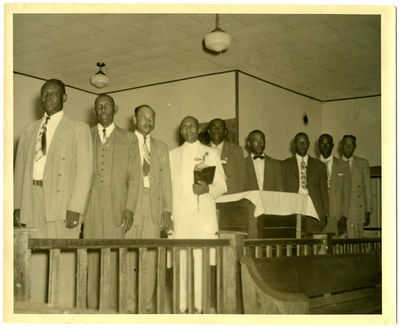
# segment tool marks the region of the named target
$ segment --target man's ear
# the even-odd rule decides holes
[[[251,150],[251,144],[249,140],[248,139],[246,143],[250,150]]]
[[[114,107],[114,115],[116,115],[118,111],[118,107],[116,104]]]
[[[66,102],[67,100],[67,94],[64,94],[63,97],[63,102]]]
[[[134,125],[135,124],[136,127],[137,123],[137,118],[134,114],[133,121]]]
[[[92,109],[93,113],[96,117],[97,119],[97,114],[95,108],[95,107]]]
[[[202,133],[200,132],[202,131],[200,125],[198,128],[198,134]]]

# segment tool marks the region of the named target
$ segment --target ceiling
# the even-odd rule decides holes
[[[63,81],[66,85],[94,93],[110,92],[196,76],[233,70],[238,70],[293,91],[323,101],[381,95],[381,21],[379,15],[283,15],[254,14],[220,15],[220,27],[232,36],[231,47],[221,55],[208,51],[203,44],[204,36],[215,28],[215,15],[207,14],[13,14],[13,44],[14,72],[45,79],[57,78]],[[90,85],[89,78],[98,71],[97,62],[104,62],[107,66],[104,71],[111,79],[107,88],[98,89]]]

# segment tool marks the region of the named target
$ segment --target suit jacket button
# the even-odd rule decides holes
[[[65,160],[65,157],[63,157],[62,160]]]
[[[59,191],[61,190],[57,190],[57,193],[61,192]]]

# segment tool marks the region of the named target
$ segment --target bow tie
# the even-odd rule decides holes
[[[260,158],[262,160],[264,160],[265,157],[263,155],[257,156],[259,155],[257,155],[253,156],[253,158],[254,160]]]

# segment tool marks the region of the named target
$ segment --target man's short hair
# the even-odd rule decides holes
[[[323,137],[328,137],[333,144],[333,137],[330,135],[325,133],[323,134],[319,137],[318,142],[320,142]]]
[[[356,137],[353,135],[344,135],[342,139],[342,141],[346,138],[352,138],[355,144],[356,144]]]
[[[51,83],[56,84],[61,87],[61,89],[63,93],[64,96],[66,94],[66,90],[65,85],[61,80],[55,79],[50,79],[46,81],[43,85],[43,86],[47,83]]]
[[[258,130],[253,130],[253,131],[249,133],[248,138],[248,140],[250,140],[250,136],[253,134],[257,133],[261,133],[262,134],[264,139],[265,139],[265,135],[262,131]]]
[[[200,123],[199,122],[195,117],[191,116],[187,116],[183,118],[180,124],[179,128],[183,127],[182,126],[183,121],[184,121],[189,118],[193,119],[195,121],[198,128],[200,127]]]
[[[307,134],[303,132],[300,132],[296,134],[294,138],[294,142],[296,140],[298,136],[302,135],[306,136],[309,141],[309,138]]]
[[[222,121],[224,126],[225,131],[226,129],[226,123],[223,119],[217,118],[214,119],[209,122],[208,128],[209,130],[213,122],[218,121]]]
[[[96,104],[97,99],[99,99],[101,97],[107,97],[111,99],[114,106],[115,106],[115,102],[112,96],[111,96],[107,94],[100,94],[96,97],[95,102]]]
[[[134,109],[135,117],[137,117],[137,114],[142,107],[146,107],[150,108],[154,113],[154,110],[149,105],[143,104],[138,106]]]

